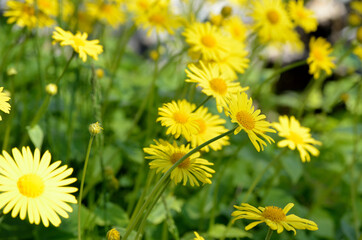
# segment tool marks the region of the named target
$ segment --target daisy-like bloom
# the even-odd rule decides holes
[[[353,51],[353,53],[357,56],[359,56],[357,57],[361,60],[359,61],[362,61],[362,45],[358,46],[356,46]]]
[[[171,173],[170,177],[172,181],[176,184],[182,181],[184,186],[189,181],[191,186],[200,186],[199,181],[205,184],[212,184],[210,179],[215,171],[207,166],[210,166],[214,164],[204,159],[200,158],[200,153],[196,152],[186,159],[174,169]],[[149,148],[143,148],[144,152],[150,155],[144,158],[153,160],[149,164],[151,169],[156,169],[156,173],[160,172],[165,173],[174,164],[191,150],[189,145],[185,146],[185,145],[178,146],[175,142],[171,144],[163,140],[154,140],[156,144],[155,145],[151,144]]]
[[[210,24],[210,22],[203,23],[195,22],[185,29],[182,36],[185,36],[185,40],[190,46],[191,52],[197,52],[201,53],[203,59],[208,60],[215,60],[219,59],[221,55],[225,54],[227,51],[227,47],[229,43],[229,39],[223,35],[217,27]]]
[[[7,6],[9,9],[4,12],[4,17],[9,17],[7,21],[8,24],[16,23],[19,27],[27,27],[31,29],[37,27],[44,27],[52,25],[55,21],[48,15],[39,8],[36,13],[34,2],[33,0],[26,0],[25,2],[13,1],[11,0],[7,2]]]
[[[75,52],[79,53],[79,57],[85,62],[87,59],[87,55],[88,55],[93,58],[93,59],[98,60],[98,55],[103,52],[103,46],[99,45],[99,40],[87,40],[88,35],[87,33],[83,33],[77,32],[75,36],[69,31],[65,31],[61,28],[60,27],[56,27],[52,37],[56,42],[60,42],[60,45],[63,46],[69,45],[72,46]]]
[[[9,103],[7,102],[11,99],[10,98],[4,91],[3,93],[3,87],[0,87],[0,110],[8,114],[9,114],[9,112],[11,107]],[[2,119],[1,114],[0,116],[0,122]]]
[[[187,65],[190,70],[185,70],[188,78],[185,82],[194,82],[198,84],[202,88],[202,92],[206,94],[207,96],[211,96],[215,98],[218,111],[221,112],[226,103],[226,97],[230,94],[236,93],[242,91],[246,91],[249,87],[241,88],[239,82],[234,81],[234,76],[229,74],[225,72],[222,72],[218,64],[213,63],[209,63],[205,64],[200,60],[199,65],[191,64]]]
[[[247,28],[246,26],[239,17],[235,16],[233,16],[226,19],[224,20],[223,24],[223,28],[230,34],[232,38],[241,42],[245,42],[247,35]]]
[[[201,236],[200,236],[195,230],[194,232],[195,236],[194,240],[206,240]]]
[[[270,143],[275,141],[271,137],[265,134],[267,132],[274,132],[276,131],[270,128],[271,124],[265,120],[263,120],[267,117],[263,114],[259,114],[262,112],[259,109],[254,111],[254,107],[252,104],[252,99],[248,97],[244,91],[240,93],[230,95],[227,99],[227,105],[225,111],[226,115],[231,117],[231,121],[236,123],[239,125],[236,129],[234,133],[235,135],[243,130],[247,133],[250,140],[256,149],[257,151],[264,150],[264,146],[267,145],[265,141],[260,138],[261,136]]]
[[[209,113],[207,108],[202,106],[197,110],[196,110],[194,114],[195,116],[195,120],[198,125],[198,133],[192,134],[190,139],[186,138],[187,140],[191,142],[191,146],[194,148],[211,139],[215,137],[228,131],[223,125],[226,121],[218,116],[213,114]],[[222,147],[230,144],[228,140],[229,139],[228,135],[222,138],[215,141],[201,149],[202,150],[208,152],[210,147],[213,151],[222,150]]]
[[[284,5],[282,0],[262,0],[258,1],[253,1],[252,6],[252,11],[251,16],[254,21],[253,28],[255,32],[257,32],[261,42],[264,43],[278,42],[283,43],[289,40],[291,35],[293,31],[293,25],[287,13]]]
[[[196,106],[195,104],[191,104],[184,99],[182,100],[178,100],[177,102],[173,101],[169,103],[164,104],[161,108],[158,109],[158,113],[161,117],[158,117],[156,121],[160,121],[162,126],[168,127],[166,134],[171,134],[178,138],[181,134],[187,138],[191,138],[191,135],[197,133],[198,129],[198,124],[195,120],[195,114],[192,113]]]
[[[324,38],[320,37],[316,39],[312,37],[309,44],[310,49],[309,56],[307,60],[307,62],[309,65],[309,73],[313,75],[315,79],[318,79],[320,75],[321,70],[325,71],[327,75],[331,75],[332,74],[332,70],[336,67],[334,63],[332,61],[336,58],[334,57],[330,57],[329,55],[333,50],[330,43],[325,40]]]
[[[160,4],[153,0],[136,0],[132,1],[126,1],[125,3],[127,8],[130,12],[134,14],[138,14],[146,12],[149,9],[155,4]],[[159,2],[161,2],[160,0]]]
[[[88,14],[92,16],[93,18],[110,25],[114,28],[118,26],[120,24],[124,23],[125,19],[124,13],[121,11],[121,7],[119,3],[114,2],[110,2],[108,3],[103,1],[103,0],[99,0],[95,3],[90,2],[86,3],[86,7]]]
[[[77,192],[77,188],[66,186],[76,181],[76,178],[66,178],[72,174],[73,170],[65,165],[60,168],[61,160],[50,164],[51,158],[51,154],[47,150],[41,158],[39,149],[35,149],[34,156],[29,147],[23,147],[21,152],[16,148],[12,149],[12,156],[5,151],[0,156],[0,209],[3,208],[4,215],[8,213],[12,210],[11,215],[14,219],[19,213],[20,219],[24,220],[27,215],[30,223],[38,225],[41,220],[45,227],[49,227],[49,222],[55,226],[59,226],[61,222],[59,215],[65,218],[69,217],[68,212],[72,212],[72,208],[67,203],[77,203],[76,199],[71,193]]]
[[[237,209],[232,214],[234,217],[233,222],[239,219],[245,219],[256,220],[245,227],[245,230],[249,230],[261,223],[265,222],[272,230],[276,230],[279,235],[285,229],[288,231],[293,231],[296,236],[296,229],[305,229],[313,231],[319,230],[317,224],[313,221],[301,218],[293,214],[287,215],[288,211],[295,205],[292,203],[290,203],[285,206],[284,209],[274,206],[259,207],[257,208],[246,203],[242,203],[240,207],[235,205],[233,206]]]
[[[298,1],[291,0],[293,1],[289,1],[288,6],[290,16],[296,25],[302,27],[307,33],[316,31],[318,23],[316,18],[314,12],[304,7],[304,0],[296,0]]]
[[[278,132],[278,136],[286,138],[278,142],[277,146],[281,148],[286,147],[290,148],[292,150],[297,149],[299,151],[302,162],[310,162],[310,158],[309,151],[314,157],[319,155],[318,149],[311,145],[321,145],[322,143],[312,138],[310,133],[310,129],[305,127],[301,126],[298,120],[296,120],[294,116],[291,116],[290,119],[286,116],[279,116],[279,122],[273,122],[273,126]]]

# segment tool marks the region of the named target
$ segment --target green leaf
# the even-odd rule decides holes
[[[129,223],[129,219],[127,213],[120,206],[110,202],[107,202],[104,207],[101,203],[96,210],[95,208],[94,214],[100,219],[102,219],[102,224],[107,225],[113,225],[121,227],[125,227]]]
[[[303,173],[303,165],[300,160],[299,158],[285,156],[282,160],[282,164],[285,170],[291,179],[293,184],[297,183]]]
[[[162,201],[160,199],[150,214],[148,218],[149,221],[156,225],[159,224],[166,219],[166,215],[167,213],[164,205]],[[169,211],[173,210],[177,212],[180,212],[183,204],[183,201],[176,199],[173,195],[172,197],[171,195],[166,197],[166,203]]]
[[[42,149],[41,148],[43,142],[44,136],[44,134],[42,130],[39,125],[36,125],[32,127],[28,126],[26,128],[30,139],[36,148]]]
[[[221,237],[225,235],[228,238],[241,238],[246,237],[251,238],[252,235],[244,230],[239,228],[232,227],[228,229],[227,228],[225,225],[221,224],[216,224],[209,230],[208,235],[211,238],[223,238]]]
[[[335,226],[332,218],[327,211],[324,210],[320,208],[318,209],[317,209],[312,213],[308,219],[312,220],[313,221],[318,225],[318,230],[314,233],[318,236],[330,239],[334,239]]]

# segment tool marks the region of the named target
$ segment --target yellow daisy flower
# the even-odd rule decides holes
[[[87,55],[88,55],[93,58],[93,59],[98,60],[98,55],[103,52],[103,46],[99,45],[99,40],[87,40],[88,35],[87,33],[83,33],[77,32],[75,36],[69,31],[65,31],[61,28],[60,27],[56,27],[52,37],[56,42],[60,42],[60,45],[63,46],[69,45],[72,46],[75,52],[79,53],[79,57],[85,62],[87,59]]]
[[[290,16],[293,21],[294,21],[295,25],[299,26],[303,28],[305,32],[310,33],[308,32],[313,32],[317,30],[318,22],[313,11],[304,8],[304,0],[296,0],[298,1],[291,0],[293,1],[289,1],[288,6]]]
[[[232,38],[241,42],[245,42],[247,35],[247,28],[246,26],[239,17],[235,16],[233,16],[226,19],[224,20],[223,24],[223,28],[230,34]]]
[[[353,51],[353,53],[357,56],[359,56],[357,57],[361,60],[359,61],[362,61],[362,45],[360,46],[356,46]]]
[[[356,1],[352,1],[350,4],[351,9],[352,9],[359,13],[360,14],[362,14],[362,2],[358,0],[354,0]]]
[[[77,203],[76,199],[71,193],[77,192],[77,188],[66,186],[76,181],[76,178],[66,178],[72,174],[73,170],[65,165],[60,168],[61,160],[50,164],[51,158],[51,154],[47,150],[41,158],[39,149],[35,149],[34,156],[29,147],[23,147],[21,152],[16,148],[12,149],[13,157],[4,150],[0,156],[0,209],[3,208],[4,215],[12,211],[11,215],[14,219],[19,213],[20,219],[24,220],[27,214],[30,224],[34,223],[38,225],[41,220],[45,227],[49,227],[49,222],[55,226],[59,226],[61,222],[59,215],[65,218],[69,217],[68,212],[72,212],[72,208],[66,203]]]
[[[127,8],[131,13],[136,14],[144,13],[145,12],[157,3],[155,0],[136,0],[132,1],[126,1],[125,3]]]
[[[245,227],[245,230],[249,230],[261,223],[265,222],[272,230],[276,230],[279,235],[285,229],[288,231],[293,231],[296,236],[296,229],[305,229],[313,231],[319,230],[317,224],[313,221],[301,218],[293,214],[286,215],[289,211],[295,204],[291,203],[287,204],[283,209],[273,206],[259,207],[257,208],[246,203],[242,203],[240,207],[235,205],[233,206],[237,209],[232,214],[234,217],[233,222],[239,219],[245,219],[256,220]]]
[[[196,152],[186,159],[172,171],[170,177],[172,181],[176,184],[182,181],[184,186],[189,181],[191,186],[200,186],[199,181],[205,184],[212,184],[210,179],[215,171],[207,166],[210,166],[214,164],[204,159],[200,158],[200,153]],[[154,140],[156,145],[151,144],[149,148],[143,148],[144,152],[150,155],[144,158],[153,160],[149,163],[151,169],[156,169],[156,173],[160,172],[165,173],[169,169],[180,159],[191,150],[188,144],[187,146],[184,145],[178,146],[175,142],[171,144],[163,140]]]
[[[183,33],[185,37],[185,41],[189,44],[192,52],[200,52],[203,59],[208,60],[217,60],[222,55],[227,52],[227,47],[229,43],[228,38],[225,37],[216,26],[211,25],[210,22],[203,23],[195,22],[185,29]]]
[[[274,42],[279,42],[283,43],[290,40],[290,36],[293,31],[293,25],[287,13],[284,5],[282,0],[261,0],[259,1],[253,1],[252,6],[252,11],[251,16],[254,21],[253,28],[255,32],[257,32],[261,42],[267,44]]]
[[[228,131],[223,125],[226,121],[218,116],[213,114],[209,113],[207,108],[202,106],[194,112],[195,117],[196,115],[195,120],[198,125],[198,133],[192,134],[190,139],[186,138],[187,140],[191,142],[191,146],[194,148],[211,139],[215,137]],[[230,144],[228,140],[230,137],[226,136],[216,141],[215,141],[201,149],[202,150],[208,152],[210,147],[213,151],[222,150],[222,147]]]
[[[93,18],[110,25],[114,28],[121,24],[125,22],[125,18],[124,14],[121,10],[121,7],[119,3],[111,2],[108,3],[103,1],[98,0],[96,3],[89,2],[87,3],[86,4],[87,13],[93,17]]]
[[[336,67],[334,63],[332,61],[336,58],[334,57],[330,57],[329,55],[333,50],[330,43],[325,40],[325,39],[320,37],[316,39],[312,37],[309,44],[310,49],[309,56],[307,60],[307,62],[309,65],[309,73],[313,75],[315,79],[319,78],[321,70],[323,70],[328,74],[326,75],[330,75],[332,74],[332,70]]]
[[[10,109],[11,107],[9,103],[7,102],[11,99],[10,98],[4,91],[3,93],[3,87],[0,87],[0,110],[4,112],[9,114]],[[0,116],[0,122],[2,119],[1,114]]]
[[[160,121],[162,126],[168,127],[166,134],[171,134],[178,138],[181,134],[189,139],[193,133],[197,133],[198,129],[198,124],[195,120],[195,115],[192,113],[195,108],[196,110],[196,105],[190,103],[185,100],[178,100],[177,102],[173,101],[169,103],[164,104],[163,107],[158,109],[158,113],[161,117],[158,117],[156,121]]]
[[[310,162],[310,158],[309,151],[314,157],[319,155],[318,149],[311,145],[321,145],[322,143],[312,138],[310,133],[310,129],[305,127],[301,126],[298,120],[296,120],[294,116],[291,116],[290,119],[286,116],[279,116],[279,122],[274,122],[273,127],[278,131],[278,135],[286,139],[279,141],[277,145],[281,148],[287,147],[294,151],[295,147],[299,151],[302,162]]]
[[[200,236],[195,230],[194,232],[195,236],[194,240],[206,240],[201,236]]]
[[[231,116],[231,121],[236,123],[239,125],[234,133],[235,135],[243,130],[247,133],[250,140],[256,149],[257,151],[264,150],[264,145],[267,145],[265,141],[260,138],[261,136],[270,143],[275,141],[271,137],[265,134],[267,132],[274,132],[276,131],[270,128],[271,124],[264,120],[267,117],[261,113],[259,109],[254,111],[254,107],[252,104],[252,98],[249,99],[245,92],[240,92],[242,93],[233,94],[228,97],[227,101],[227,105],[225,111],[226,115]]]
[[[242,91],[246,91],[249,87],[241,88],[239,82],[234,81],[233,75],[227,74],[226,72],[222,72],[218,64],[208,63],[205,65],[201,60],[199,66],[193,64],[189,64],[188,67],[190,70],[185,70],[188,78],[185,82],[194,82],[198,84],[202,88],[202,92],[206,94],[207,96],[211,96],[215,98],[218,111],[221,112],[226,103],[226,98],[229,94],[236,93]]]

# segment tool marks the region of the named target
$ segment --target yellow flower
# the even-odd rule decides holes
[[[210,179],[215,171],[207,166],[210,166],[214,164],[204,159],[200,158],[200,153],[196,152],[186,159],[172,171],[170,177],[172,181],[176,184],[182,181],[185,186],[188,180],[191,186],[200,186],[199,181],[205,184],[212,184]],[[144,158],[153,160],[149,164],[151,169],[156,169],[156,173],[160,172],[165,173],[169,169],[180,159],[191,150],[188,144],[187,146],[184,145],[178,146],[175,142],[171,144],[163,140],[154,140],[156,145],[151,144],[149,148],[144,148],[144,152],[150,155]]]
[[[356,46],[353,51],[353,53],[357,56],[359,56],[357,57],[361,60],[359,61],[362,61],[362,45],[360,46]]]
[[[138,14],[146,12],[149,9],[155,4],[157,4],[158,3],[154,0],[136,0],[132,1],[126,1],[125,3],[129,11],[134,14]]]
[[[278,142],[278,147],[287,147],[294,151],[295,147],[299,151],[302,162],[310,162],[310,155],[307,153],[310,152],[314,157],[319,155],[318,149],[311,145],[320,145],[322,143],[312,138],[310,133],[310,129],[305,127],[301,126],[298,120],[296,120],[294,116],[291,116],[290,119],[286,116],[279,116],[279,122],[273,122],[273,126],[278,132],[278,136],[286,138]]]
[[[56,95],[58,91],[58,89],[57,85],[53,83],[48,83],[50,84],[47,84],[45,89],[46,93],[52,96]]]
[[[350,4],[351,9],[352,9],[360,14],[362,14],[362,2],[358,0],[354,0],[356,1],[352,1]]]
[[[120,233],[117,229],[113,228],[107,232],[106,236],[107,240],[120,240],[121,238]]]
[[[201,236],[200,236],[195,230],[194,233],[196,237],[195,236],[194,240],[206,240]]]
[[[246,93],[242,92],[243,93],[231,94],[227,100],[227,105],[225,111],[226,115],[231,116],[231,121],[236,123],[239,125],[233,134],[236,134],[243,130],[247,133],[250,140],[256,149],[257,151],[264,150],[264,146],[267,145],[265,141],[260,138],[261,136],[270,143],[275,141],[271,137],[265,134],[267,132],[276,132],[270,128],[271,124],[264,120],[267,117],[261,113],[259,109],[254,111],[254,107],[252,104],[252,98],[249,99]]]
[[[213,114],[209,113],[207,108],[202,106],[194,112],[195,120],[198,125],[198,132],[191,135],[191,139],[185,138],[191,142],[191,146],[194,148],[211,139],[219,135],[228,131],[223,125],[226,121],[218,116]],[[202,150],[208,152],[210,148],[215,151],[222,149],[222,147],[230,144],[228,140],[230,137],[226,136],[216,141],[215,141],[201,149]]]
[[[162,126],[168,127],[166,134],[171,134],[178,138],[181,134],[189,139],[193,133],[197,133],[198,129],[198,125],[195,119],[195,115],[191,112],[196,108],[195,104],[191,104],[185,100],[178,100],[177,102],[173,101],[169,103],[164,104],[161,108],[158,109],[158,113],[161,117],[158,117],[156,121],[160,121]]]
[[[185,82],[194,82],[198,84],[202,88],[202,92],[206,94],[207,96],[211,96],[215,98],[218,111],[221,112],[226,103],[226,98],[229,94],[236,93],[242,91],[246,91],[249,87],[241,88],[239,82],[234,81],[233,75],[231,75],[221,71],[220,67],[216,64],[209,63],[205,65],[201,60],[199,66],[193,64],[189,64],[188,67],[190,70],[185,70],[188,78]]]
[[[55,226],[59,226],[61,222],[59,215],[65,218],[69,217],[68,212],[72,212],[72,208],[66,203],[77,203],[76,199],[71,193],[77,192],[77,188],[66,186],[76,181],[76,178],[66,178],[72,174],[73,170],[65,165],[60,168],[61,160],[50,164],[51,158],[51,154],[47,150],[41,158],[39,149],[35,149],[34,156],[29,147],[23,147],[21,152],[16,148],[12,149],[13,158],[4,150],[0,156],[0,209],[3,208],[3,212],[6,214],[12,210],[11,216],[14,218],[20,213],[20,219],[24,220],[27,214],[30,224],[34,223],[38,225],[41,220],[45,227],[49,227],[49,222]]]
[[[219,59],[222,55],[226,53],[228,48],[227,47],[229,43],[229,39],[224,36],[217,27],[210,24],[210,22],[202,23],[195,22],[185,29],[183,33],[185,37],[185,41],[189,44],[192,52],[197,52],[201,53],[203,59],[208,60],[215,60]]]
[[[100,133],[101,133],[101,132],[103,129],[99,123],[100,122],[95,122],[97,123],[93,123],[89,125],[89,131],[91,135],[96,135]]]
[[[316,18],[314,12],[305,8],[304,7],[304,0],[296,0],[298,1],[291,0],[288,5],[289,9],[289,13],[291,18],[297,26],[299,26],[303,28],[306,33],[307,31],[307,33],[316,31],[318,23]]]
[[[87,55],[88,55],[93,58],[93,59],[98,60],[98,55],[103,52],[103,48],[102,46],[98,44],[100,40],[87,40],[88,34],[86,33],[81,34],[83,33],[77,32],[75,36],[69,31],[65,31],[61,28],[60,27],[56,27],[52,37],[56,42],[60,42],[60,45],[63,46],[69,45],[72,46],[75,52],[79,53],[79,57],[85,62],[87,59]]]
[[[10,109],[11,107],[9,103],[7,102],[11,99],[10,98],[4,91],[3,93],[3,87],[0,87],[0,110],[4,112],[9,114]],[[0,116],[0,122],[2,119],[1,114]]]
[[[13,1],[11,0],[7,2],[7,6],[9,9],[4,12],[4,16],[9,18],[7,21],[8,24],[16,23],[19,27],[27,27],[31,29],[37,27],[43,27],[52,25],[55,22],[52,18],[40,9],[36,12],[33,0],[27,0],[24,2]]]
[[[319,78],[321,70],[323,70],[328,74],[326,75],[330,75],[332,74],[332,70],[336,67],[334,63],[332,62],[335,58],[334,57],[330,57],[329,55],[332,51],[333,50],[330,43],[325,40],[325,39],[320,37],[316,39],[312,37],[309,44],[310,48],[309,56],[307,60],[307,62],[309,65],[309,73],[313,75],[315,79]]]
[[[236,16],[233,16],[229,18],[225,20],[224,19],[223,25],[224,29],[230,34],[232,38],[241,42],[245,42],[247,35],[247,28],[240,18]]]
[[[119,3],[111,2],[108,3],[101,0],[99,0],[95,3],[90,2],[86,3],[86,7],[88,14],[92,16],[95,19],[99,20],[104,23],[110,25],[114,28],[118,26],[120,24],[125,22],[125,18],[124,14],[121,10],[121,7]]]
[[[253,1],[252,6],[252,12],[251,16],[254,20],[253,29],[257,32],[261,42],[267,44],[275,42],[279,42],[283,43],[289,41],[293,32],[293,24],[289,18],[283,3],[281,0],[261,0],[259,1]]]
[[[246,203],[242,203],[240,207],[235,205],[233,206],[237,209],[232,214],[234,217],[233,222],[239,219],[245,219],[256,220],[245,227],[245,230],[249,230],[259,224],[264,222],[273,230],[277,230],[278,235],[285,229],[288,231],[293,231],[296,236],[296,229],[305,229],[313,231],[319,230],[317,224],[313,221],[301,218],[293,214],[286,215],[289,211],[295,204],[291,203],[287,204],[283,209],[273,206],[259,207],[257,208]]]

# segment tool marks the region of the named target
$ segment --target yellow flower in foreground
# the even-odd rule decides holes
[[[205,184],[212,184],[210,179],[215,171],[207,166],[213,165],[213,164],[204,159],[200,158],[200,153],[196,152],[186,159],[172,171],[170,177],[174,182],[176,184],[182,181],[185,186],[188,180],[192,186],[199,186],[199,181]],[[149,148],[144,148],[144,152],[150,155],[144,158],[153,160],[149,164],[151,169],[156,169],[156,173],[160,172],[165,173],[175,163],[191,150],[188,144],[187,146],[184,145],[178,146],[175,142],[171,144],[163,140],[154,140],[156,145],[151,144]]]
[[[66,178],[72,174],[73,170],[65,165],[60,168],[61,160],[50,164],[51,158],[51,154],[47,150],[41,158],[39,149],[35,149],[34,156],[29,147],[23,147],[21,152],[16,148],[12,148],[13,158],[4,150],[0,156],[0,209],[3,208],[4,215],[12,210],[11,216],[14,218],[20,213],[20,219],[24,220],[27,215],[31,224],[39,224],[41,220],[45,227],[49,227],[49,222],[55,226],[59,226],[61,220],[58,215],[68,219],[69,216],[67,212],[72,212],[72,208],[66,203],[77,203],[76,198],[70,194],[76,192],[78,188],[66,186],[76,181],[76,178]]]
[[[196,107],[196,105],[190,103],[185,100],[178,100],[177,102],[173,101],[169,103],[164,104],[161,108],[158,109],[158,113],[161,117],[158,117],[156,121],[160,121],[162,126],[168,127],[166,134],[171,134],[178,138],[181,134],[186,137],[190,138],[192,133],[197,133],[198,129],[198,125],[192,112]]]
[[[291,17],[291,18],[297,26],[299,26],[303,28],[305,32],[313,32],[317,30],[317,27],[318,23],[316,18],[314,12],[305,8],[304,7],[304,0],[296,0],[298,1],[291,0],[288,5],[289,9],[289,13]]]
[[[309,58],[308,56],[307,62],[309,65],[309,73],[313,75],[315,79],[319,78],[321,70],[323,70],[328,74],[326,75],[330,75],[332,74],[332,70],[336,67],[334,63],[332,62],[335,58],[334,57],[330,57],[329,55],[332,51],[333,50],[330,43],[325,40],[325,39],[320,37],[316,39],[312,37],[309,44],[310,48]]]
[[[296,234],[296,229],[305,229],[313,231],[318,230],[317,224],[313,221],[301,218],[293,214],[286,215],[289,211],[295,204],[291,203],[287,204],[283,209],[273,206],[260,207],[256,208],[246,203],[242,203],[240,207],[235,205],[234,206],[237,210],[232,213],[232,216],[234,216],[233,222],[239,219],[245,219],[256,220],[245,227],[245,230],[249,230],[259,224],[264,222],[273,230],[277,230],[278,233],[280,233],[285,229],[288,231],[292,231]]]
[[[312,138],[310,133],[310,129],[305,127],[301,126],[298,120],[296,120],[294,116],[291,116],[290,119],[286,116],[279,116],[279,122],[273,122],[273,126],[278,132],[278,136],[286,138],[278,142],[278,147],[287,147],[293,150],[296,148],[298,149],[302,162],[310,162],[310,157],[309,152],[314,156],[318,156],[320,151],[311,144],[317,145],[321,145],[322,143]]]
[[[215,98],[218,111],[221,112],[226,103],[226,97],[230,94],[237,93],[241,91],[246,91],[249,87],[243,88],[240,87],[240,83],[234,80],[233,75],[227,73],[222,71],[221,70],[218,64],[209,63],[205,65],[201,60],[199,65],[191,64],[187,65],[190,70],[185,70],[188,78],[185,82],[194,82],[198,84],[202,88],[202,92],[206,94],[207,96],[211,96]]]
[[[199,128],[197,133],[191,134],[191,139],[185,138],[191,142],[191,146],[194,148],[211,139],[215,137],[228,131],[223,125],[226,121],[218,116],[213,114],[209,113],[207,108],[202,106],[194,112],[195,117],[195,121],[197,122]],[[210,147],[213,151],[222,150],[222,147],[230,144],[228,140],[229,139],[228,135],[222,138],[215,141],[201,149],[202,150],[208,152]]]
[[[206,240],[201,236],[200,236],[195,230],[194,233],[196,237],[195,236],[194,240]]]
[[[247,97],[247,93],[243,92],[236,94],[230,95],[227,101],[227,106],[225,110],[226,115],[231,116],[231,121],[236,123],[239,125],[233,134],[236,134],[243,130],[247,133],[250,140],[256,149],[257,151],[264,150],[264,146],[267,145],[265,141],[260,138],[261,136],[270,143],[275,141],[271,137],[265,134],[267,132],[274,132],[276,131],[270,128],[271,124],[263,119],[267,117],[261,113],[259,109],[254,111],[254,107],[252,104],[252,99]]]
[[[100,40],[87,40],[88,35],[87,33],[83,33],[77,32],[75,36],[69,31],[65,31],[61,28],[60,27],[56,27],[52,37],[56,42],[60,42],[60,45],[63,46],[69,45],[72,46],[75,52],[79,53],[79,57],[85,62],[87,59],[87,55],[88,55],[93,58],[93,59],[98,60],[98,55],[103,52],[103,48],[102,46],[98,44]]]
[[[11,99],[10,98],[7,94],[3,92],[3,87],[0,87],[0,110],[6,113],[9,113],[11,107],[9,103],[7,102]],[[2,120],[1,114],[0,116],[0,120]]]

